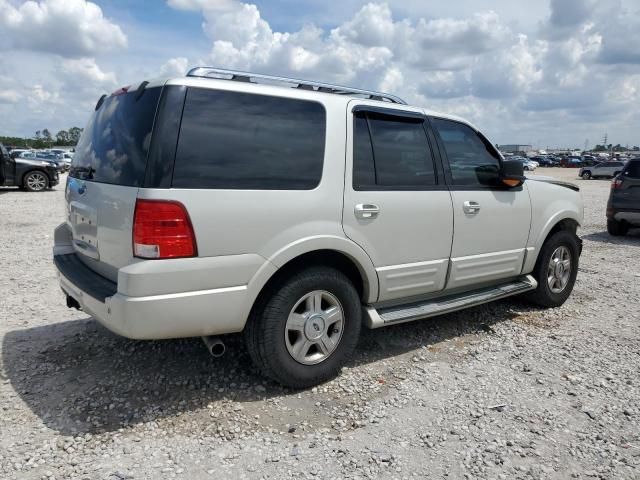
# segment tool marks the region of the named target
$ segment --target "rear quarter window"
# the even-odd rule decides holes
[[[253,94],[205,89],[191,88],[187,91],[177,149],[172,184],[175,188],[248,189],[270,189],[293,190],[313,189],[319,184],[322,173],[325,146],[326,114],[323,106],[316,102]]]

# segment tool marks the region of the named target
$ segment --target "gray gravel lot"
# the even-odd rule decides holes
[[[132,341],[113,335],[84,314],[66,308],[50,259],[53,228],[62,221],[64,180],[56,189],[39,195],[0,188],[0,479],[83,478],[91,479],[240,478],[640,478],[640,230],[622,238],[611,238],[605,231],[605,207],[610,182],[577,180],[585,199],[584,249],[575,291],[563,308],[544,311],[513,299],[420,322],[365,332],[355,358],[338,379],[308,391],[294,392],[265,381],[253,369],[240,338],[228,338],[228,352],[221,360],[209,357],[199,339],[150,342]],[[541,169],[537,172],[573,180],[577,170]]]

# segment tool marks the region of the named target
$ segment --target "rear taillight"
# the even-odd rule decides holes
[[[620,177],[616,177],[612,180],[611,187],[612,190],[621,188],[622,186],[622,180]]]
[[[193,229],[187,210],[181,203],[174,201],[137,199],[135,208],[133,232],[133,246],[134,256],[147,259],[164,259],[171,258],[192,257],[197,255],[196,241]]]

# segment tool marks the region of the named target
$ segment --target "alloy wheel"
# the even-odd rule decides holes
[[[321,363],[334,353],[340,342],[343,333],[344,311],[338,299],[332,294],[323,290],[316,290],[305,295],[298,300],[288,316],[285,328],[285,341],[287,349],[292,358],[301,364],[310,365]]]
[[[547,276],[548,285],[552,293],[561,293],[566,287],[569,282],[569,279],[571,275],[571,255],[569,249],[565,246],[559,246],[552,254],[548,265]]]

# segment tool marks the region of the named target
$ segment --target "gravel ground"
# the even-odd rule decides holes
[[[338,379],[306,391],[294,392],[265,381],[254,371],[239,337],[228,338],[228,352],[221,360],[209,357],[199,339],[150,342],[132,341],[113,335],[84,314],[66,308],[51,263],[52,232],[63,216],[63,186],[39,195],[0,188],[0,478],[156,479],[253,478],[640,478],[640,260],[640,231],[613,240],[605,230],[605,205],[610,182],[577,180],[585,197],[584,249],[575,291],[563,307],[546,311],[512,299],[421,322],[365,332],[354,360]],[[542,169],[539,173],[574,179],[576,170]]]

